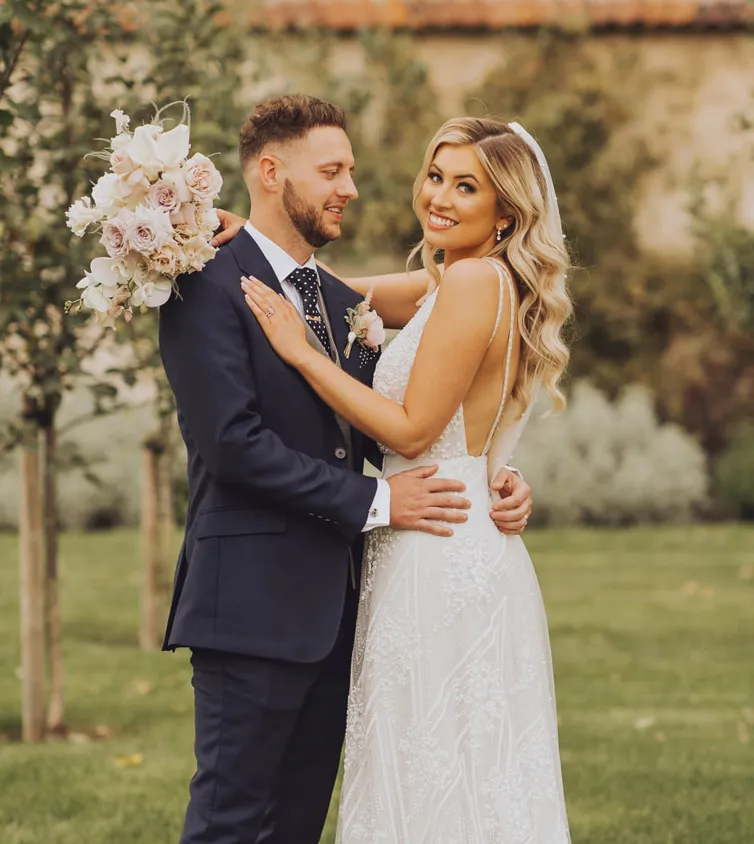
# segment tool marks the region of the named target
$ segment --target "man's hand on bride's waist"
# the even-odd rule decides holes
[[[532,501],[531,488],[517,471],[508,467],[504,467],[497,474],[491,485],[491,489],[499,494],[500,498],[493,503],[490,514],[498,529],[506,535],[519,535],[524,531],[532,511]]]

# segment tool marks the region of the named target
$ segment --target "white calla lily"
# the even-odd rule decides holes
[[[183,160],[187,158],[190,147],[188,126],[182,124],[169,131],[161,134],[155,139],[156,153],[158,160],[167,168],[178,167],[182,164]]]
[[[113,173],[106,173],[97,181],[92,190],[91,195],[97,208],[103,215],[107,215],[115,213],[123,205],[121,185],[119,176]]]
[[[140,166],[146,173],[150,179],[156,178],[161,167],[156,140],[162,132],[161,127],[153,124],[148,124],[139,127],[135,130],[130,144],[128,148],[128,153],[134,163]]]

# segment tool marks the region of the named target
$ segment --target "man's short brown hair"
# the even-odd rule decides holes
[[[346,119],[343,110],[337,105],[303,94],[293,94],[275,97],[259,103],[239,132],[239,154],[242,171],[250,160],[258,156],[269,143],[285,143],[303,138],[313,129],[319,127],[336,127],[346,130]]]

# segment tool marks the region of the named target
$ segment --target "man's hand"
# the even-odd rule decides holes
[[[408,470],[394,475],[387,479],[391,490],[390,525],[395,528],[421,531],[438,536],[448,537],[453,535],[453,530],[442,522],[461,523],[468,520],[465,511],[471,507],[470,501],[457,494],[465,490],[465,484],[457,480],[432,478],[439,468],[435,465]]]
[[[519,475],[507,468],[502,468],[491,484],[491,489],[499,493],[500,497],[493,505],[490,514],[498,529],[506,535],[518,535],[524,531],[532,510],[531,488]]]
[[[221,227],[215,234],[214,238],[211,242],[211,246],[216,248],[228,242],[242,229],[246,222],[246,219],[222,209],[217,209],[218,217],[220,221]]]

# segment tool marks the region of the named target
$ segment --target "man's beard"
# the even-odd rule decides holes
[[[306,242],[314,248],[319,248],[336,239],[337,235],[333,236],[327,233],[324,228],[321,217],[314,206],[305,200],[296,190],[290,180],[286,179],[283,191],[283,201],[284,207],[294,227]]]

